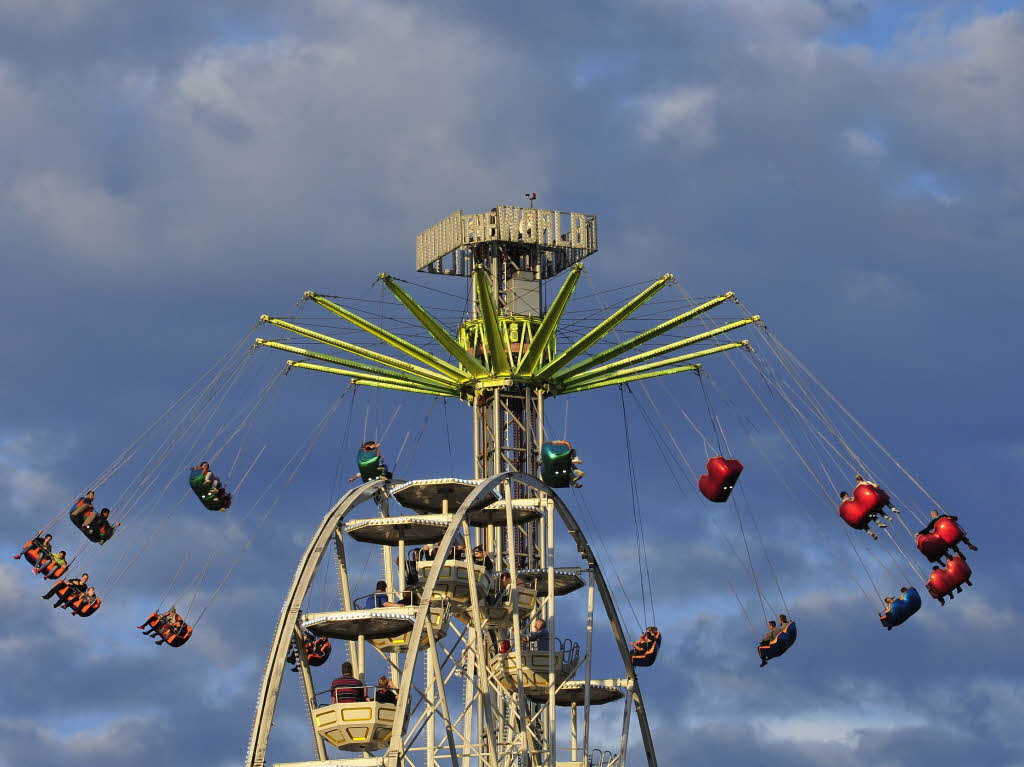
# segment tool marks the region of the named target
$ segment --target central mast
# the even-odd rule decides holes
[[[595,216],[534,208],[498,206],[485,213],[468,215],[458,211],[417,236],[417,270],[422,272],[472,279],[472,317],[459,328],[459,345],[493,375],[477,381],[473,391],[474,451],[474,475],[477,480],[510,470],[537,476],[543,433],[543,405],[548,387],[530,376],[514,375],[534,344],[541,344],[534,369],[551,361],[556,354],[554,333],[539,335],[545,313],[545,281],[574,266],[597,249]],[[530,523],[518,532],[515,552],[526,568],[544,566],[538,523]],[[525,497],[527,489],[515,484],[512,489],[514,499]]]

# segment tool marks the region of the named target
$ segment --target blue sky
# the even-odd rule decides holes
[[[887,634],[803,512],[813,511],[829,542],[846,547],[840,524],[823,505],[789,499],[735,419],[727,427],[746,461],[745,501],[760,523],[802,635],[790,655],[758,670],[750,630],[728,586],[730,580],[757,618],[752,590],[700,501],[677,490],[650,445],[639,449],[657,480],[640,487],[660,622],[667,634],[657,673],[644,678],[661,763],[831,765],[1024,764],[1024,674],[1014,639],[1024,630],[1023,570],[1012,541],[1024,457],[1018,387],[1024,361],[1013,334],[1024,280],[1019,257],[1024,228],[1024,13],[1013,3],[767,1],[520,4],[499,12],[481,4],[178,3],[172,11],[153,3],[44,4],[15,0],[0,5],[0,226],[5,252],[0,423],[0,484],[9,502],[3,542],[12,550],[61,509],[265,313],[290,316],[303,290],[377,300],[380,271],[461,292],[412,273],[414,234],[456,209],[481,210],[537,192],[540,205],[597,214],[600,240],[580,296],[672,272],[693,296],[733,290],[971,533],[976,586],[944,608],[930,601],[910,623]],[[0,668],[0,767],[47,755],[81,765],[236,764],[243,753],[265,654],[287,584],[311,530],[344,485],[369,401],[373,420],[401,405],[390,441],[421,428],[430,403],[361,393],[350,418],[344,401],[309,460],[287,488],[270,480],[342,391],[340,381],[295,373],[283,382],[250,445],[271,444],[247,491],[271,487],[267,502],[213,519],[185,506],[156,536],[98,614],[85,621],[43,607],[39,583],[21,562],[0,562]],[[587,460],[587,485],[576,503],[631,588],[636,584],[632,518],[625,489],[618,394],[580,396],[569,408],[570,434]],[[185,580],[210,552],[221,551],[197,602],[205,603],[241,548],[252,542],[186,649],[153,648],[134,629],[170,585],[186,552]],[[466,409],[449,404],[450,456],[440,406],[432,413],[410,473],[469,473]],[[295,690],[289,690],[275,728],[273,759],[308,758],[308,739]],[[756,421],[757,408],[723,362],[708,366],[722,393]],[[273,354],[256,357],[235,404],[255,395],[283,361]],[[132,552],[151,536],[166,505],[156,504],[127,536]],[[703,398],[684,380],[672,391],[694,419],[706,424]],[[693,464],[704,461],[700,440],[678,416],[671,424]],[[106,551],[91,566],[105,579],[113,567]],[[642,441],[646,427],[633,410],[632,436]],[[877,568],[880,589],[900,585]]]

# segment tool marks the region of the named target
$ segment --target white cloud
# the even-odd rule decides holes
[[[860,130],[854,129],[847,129],[842,134],[848,148],[854,154],[869,160],[877,160],[885,154],[885,147],[883,142],[878,138]]]
[[[906,303],[913,300],[915,296],[915,290],[907,285],[896,275],[877,272],[853,272],[846,274],[843,280],[843,292],[847,300],[852,304],[878,306],[894,302]]]
[[[641,117],[638,127],[639,134],[644,140],[652,142],[671,138],[682,148],[694,150],[707,149],[715,143],[715,92],[713,88],[684,86],[665,94],[649,96],[641,102]]]
[[[118,264],[129,267],[144,254],[135,206],[112,195],[91,180],[49,171],[18,177],[8,193],[11,202],[20,215],[35,225],[36,230],[51,238],[56,249],[88,262]]]

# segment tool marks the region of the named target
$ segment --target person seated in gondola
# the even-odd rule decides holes
[[[144,624],[137,626],[138,629],[143,629],[143,636],[153,636],[159,634],[161,625],[168,624],[178,617],[176,608],[173,604],[165,613],[159,614],[155,612],[151,614]]]
[[[566,440],[556,440],[544,443],[541,447],[541,479],[552,487],[562,488],[571,486],[576,488],[583,487],[579,481],[585,476],[585,472],[576,467],[583,462],[577,455],[570,442]]]
[[[342,664],[341,676],[333,680],[331,686],[332,703],[366,702],[366,689],[360,680],[354,677],[352,663],[347,661]]]
[[[191,468],[189,475],[189,482],[192,489],[207,509],[214,511],[225,511],[231,506],[231,494],[227,492],[221,481],[211,470],[208,462],[204,461]]]
[[[173,643],[173,639],[184,637],[189,628],[188,624],[184,620],[180,615],[176,614],[171,618],[164,622],[165,630],[160,633],[160,638],[153,643],[158,646],[167,643]]]
[[[71,606],[74,614],[79,615],[91,613],[94,608],[98,605],[100,600],[93,587],[87,587],[83,593],[79,592],[75,599],[65,601],[61,606],[64,610]]]
[[[39,530],[36,536],[26,543],[18,554],[13,555],[13,559],[19,559],[30,552],[35,551],[36,563],[38,566],[39,558],[50,554],[52,545],[52,534],[43,535],[43,530]]]
[[[93,536],[96,536],[106,540],[112,535],[114,530],[120,526],[120,521],[112,526],[109,524],[110,508],[103,508],[97,516],[94,512],[87,522],[84,522],[82,526],[83,531]]]
[[[230,508],[232,500],[232,495],[226,491],[226,489],[222,486],[217,487],[217,498],[219,502],[221,510],[225,510]]]
[[[888,495],[877,483],[864,479],[862,475],[858,474],[854,476],[857,484],[854,489],[853,497],[858,498],[857,488],[863,486],[870,489],[878,497],[881,502],[878,507],[878,513],[886,519],[892,522],[892,518],[885,514],[884,509],[887,505],[895,514],[900,512],[892,506]]]
[[[785,614],[780,614],[778,617],[779,621],[777,628],[773,621],[769,621],[769,631],[758,646],[758,651],[761,661],[761,667],[767,666],[767,660],[779,657],[789,649],[796,640],[796,624],[789,620]]]
[[[922,535],[927,535],[934,532],[937,523],[941,520],[948,520],[956,524],[956,531],[959,539],[957,542],[963,542],[971,551],[977,551],[978,549],[970,540],[963,529],[957,521],[959,516],[946,514],[941,514],[937,509],[933,509],[930,513],[930,519],[928,525],[915,535],[915,540]],[[954,543],[947,547],[952,550],[959,556],[963,556]]]
[[[38,574],[43,573],[45,578],[50,578],[67,567],[66,552],[63,549],[55,554],[42,554],[39,559],[37,566],[33,568],[33,573]]]
[[[377,687],[374,700],[378,703],[397,704],[397,692],[388,677],[384,676],[379,676],[377,683]]]
[[[511,588],[511,575],[506,571],[501,573],[494,587],[485,597],[485,603],[489,608],[508,601]]]
[[[473,548],[474,565],[480,565],[484,566],[485,571],[490,572],[494,571],[494,563],[490,556],[487,555],[482,545],[478,545]]]
[[[357,454],[357,463],[359,471],[349,479],[349,483],[361,478],[363,482],[367,482],[383,478],[391,480],[392,475],[387,466],[383,463],[380,451],[380,442],[369,440],[362,444]]]
[[[404,600],[392,601],[387,589],[387,585],[385,581],[381,580],[376,583],[376,589],[373,595],[372,604],[374,608],[389,607],[394,607],[405,606]]]
[[[768,630],[765,635],[761,638],[758,644],[758,649],[762,667],[768,664],[763,648],[769,645],[777,637],[780,632],[775,620],[768,620]]]
[[[413,553],[417,561],[429,561],[434,559],[437,547],[436,544],[428,543],[418,549]]]
[[[548,651],[550,646],[550,636],[544,619],[537,618],[534,623],[534,631],[522,635],[523,643],[531,645],[531,649],[538,651]]]
[[[87,521],[87,515],[90,519],[93,514],[94,516],[93,503],[95,496],[94,491],[90,490],[83,496],[78,498],[74,504],[70,513],[71,521],[80,527]]]
[[[636,642],[632,643],[631,650],[631,660],[634,667],[648,667],[652,665],[656,659],[661,643],[661,635],[659,630],[655,626],[651,626],[646,629],[644,633]]]
[[[888,596],[883,600],[886,605],[885,610],[878,615],[882,624],[888,630],[900,625],[905,622],[921,608],[920,594],[912,587],[901,587],[900,595],[896,597]]]
[[[197,493],[201,490],[205,490],[215,485],[217,479],[210,470],[209,462],[203,461],[191,468],[189,478],[190,485]]]
[[[308,661],[311,666],[318,666],[323,664],[329,657],[331,653],[331,645],[328,637],[314,636],[306,639],[305,647]]]
[[[877,513],[870,511],[866,511],[845,490],[840,493],[839,516],[849,525],[855,529],[864,531],[874,539],[878,541],[878,535],[868,526],[872,520],[881,528],[887,528],[886,523],[878,519]]]
[[[60,607],[66,602],[71,601],[81,594],[86,588],[89,577],[88,573],[83,573],[79,578],[61,579],[45,594],[41,598],[48,600],[55,595],[58,597],[52,606],[55,608]]]
[[[330,656],[332,648],[329,639],[325,637],[316,636],[304,628],[302,642],[304,647],[308,665],[314,667],[323,665]],[[292,664],[291,671],[298,672],[299,666],[297,649],[299,640],[295,637],[289,646],[285,661]]]

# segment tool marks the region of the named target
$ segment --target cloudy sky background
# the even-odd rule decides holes
[[[1018,256],[1024,232],[1024,14],[1014,2],[769,1],[517,4],[498,12],[483,4],[199,3],[156,4],[0,1],[0,229],[4,247],[0,396],[0,485],[9,503],[3,542],[12,550],[60,509],[264,313],[288,315],[304,290],[376,299],[378,271],[412,278],[414,234],[456,209],[481,210],[536,192],[541,205],[597,213],[601,250],[587,266],[594,291],[672,272],[694,296],[733,290],[963,522],[981,550],[971,558],[977,585],[944,609],[931,602],[910,623],[889,634],[781,489],[749,483],[746,496],[761,519],[802,637],[792,653],[759,671],[749,629],[726,583],[730,578],[756,612],[750,590],[697,500],[645,485],[641,507],[660,534],[649,550],[666,641],[657,673],[644,678],[661,763],[912,766],[954,762],[1010,767],[1024,765],[1024,670],[1015,641],[1024,629],[1023,571],[1014,542],[1024,450],[1018,380],[1024,365],[1015,329],[1024,277]],[[44,609],[37,581],[21,562],[0,562],[1,766],[39,758],[82,765],[237,764],[244,754],[258,682],[282,597],[310,530],[342,486],[368,397],[362,394],[346,441],[344,402],[313,457],[282,498],[186,649],[152,648],[133,629],[164,591],[188,549],[195,563],[217,546],[244,547],[266,510],[233,509],[229,519],[177,515],[98,614],[86,621]],[[618,406],[616,395],[578,399],[569,416],[590,471],[584,497],[627,585],[636,580],[620,453],[600,420]],[[291,375],[267,421],[283,463],[340,393],[339,381]],[[271,759],[308,759],[309,739],[292,689],[275,726]],[[450,473],[443,423],[435,410],[414,469],[424,475]],[[430,403],[407,403],[393,433],[419,429]],[[452,434],[467,434],[468,414],[449,404]],[[846,541],[820,503],[817,517],[837,544]],[[256,360],[259,387],[282,360]],[[469,473],[467,447],[456,440],[456,471]]]

